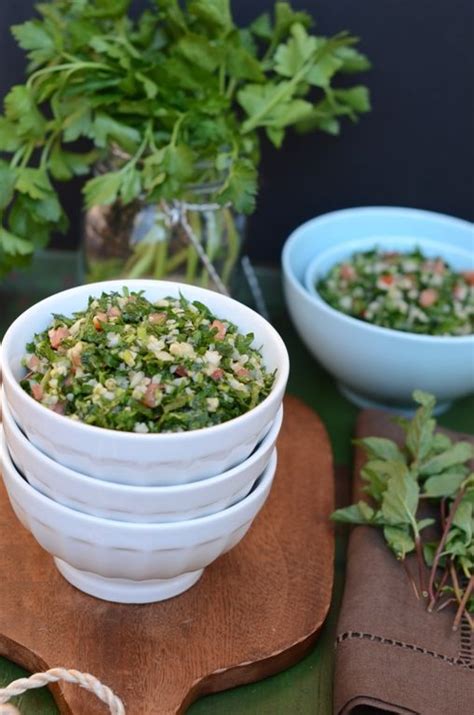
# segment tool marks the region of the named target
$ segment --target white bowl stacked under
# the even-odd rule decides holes
[[[9,328],[3,342],[3,435],[1,448],[3,477],[12,506],[22,523],[51,555],[65,578],[78,588],[97,597],[120,602],[141,603],[165,599],[183,592],[197,581],[205,567],[240,541],[268,497],[276,468],[276,443],[282,420],[282,402],[289,371],[288,353],[279,335],[267,321],[245,306],[225,296],[192,286],[162,281],[121,281],[86,285],[57,294],[28,309]],[[261,349],[266,368],[277,373],[270,395],[248,413],[216,426],[182,433],[142,434],[120,432],[87,425],[51,411],[31,398],[18,384],[25,372],[20,363],[27,343],[50,323],[52,313],[70,314],[85,308],[89,296],[119,290],[125,285],[132,291],[143,291],[151,301],[180,294],[206,304],[216,316],[233,321],[242,333],[255,333],[254,345]]]

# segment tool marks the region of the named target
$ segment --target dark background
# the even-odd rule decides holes
[[[294,227],[313,216],[339,208],[361,205],[404,205],[444,212],[470,220],[474,220],[474,92],[474,67],[472,52],[474,44],[474,0],[293,0],[293,7],[310,11],[317,22],[317,32],[328,35],[346,28],[361,38],[360,48],[372,61],[373,69],[365,75],[355,76],[356,83],[365,82],[371,88],[373,111],[357,124],[345,123],[340,137],[335,138],[321,133],[303,136],[291,135],[280,152],[265,143],[261,173],[261,187],[257,210],[249,224],[249,251],[254,260],[277,263],[283,241]],[[31,18],[34,0],[0,0],[0,99],[14,83],[23,82],[24,58],[9,34],[9,25]],[[71,219],[70,235],[54,244],[73,247],[79,239],[81,198],[78,183],[62,188],[62,199]],[[233,0],[236,22],[245,23],[274,5],[272,0]],[[146,5],[146,0],[134,0],[137,10]]]

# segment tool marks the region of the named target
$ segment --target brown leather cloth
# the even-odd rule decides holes
[[[474,637],[467,622],[463,622],[457,633],[451,630],[455,612],[449,607],[438,613],[428,614],[425,602],[417,600],[403,568],[388,549],[381,533],[375,529],[361,526],[353,529],[349,542],[345,590],[337,631],[334,710],[337,715],[369,713],[390,713],[430,715],[474,715]],[[356,436],[385,436],[401,442],[401,430],[391,422],[389,414],[367,409],[359,415]],[[357,448],[355,463],[355,500],[361,497],[359,472],[365,458],[361,449]],[[474,440],[471,436],[449,433],[451,437]],[[409,566],[416,579],[416,566],[410,556]]]

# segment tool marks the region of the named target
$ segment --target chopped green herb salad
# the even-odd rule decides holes
[[[242,335],[230,321],[217,318],[200,302],[168,297],[152,303],[140,293],[129,292],[124,288],[122,293],[103,294],[100,298],[89,298],[88,308],[69,317],[56,314],[50,327],[37,335],[29,345],[22,364],[30,371],[20,384],[32,397],[51,410],[88,424],[110,429],[140,433],[189,431],[211,426],[230,420],[252,409],[270,393],[276,375],[265,370],[261,353],[252,346],[254,334]]]
[[[471,335],[474,331],[474,272],[455,273],[442,258],[426,258],[419,249],[409,253],[385,252],[375,249],[353,254],[350,260],[335,265],[323,279],[319,280],[316,287],[321,297],[334,308],[350,316],[381,326],[397,330],[429,335]]]

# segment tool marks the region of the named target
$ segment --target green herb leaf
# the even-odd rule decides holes
[[[275,70],[284,77],[293,77],[305,64],[314,54],[317,46],[317,41],[315,37],[308,35],[303,25],[299,23],[295,23],[291,28],[291,36],[287,43],[279,46],[275,54]]]
[[[360,500],[358,503],[345,508],[336,510],[331,516],[331,519],[338,522],[352,524],[381,524],[381,517],[380,513],[376,513],[372,507]]]
[[[32,21],[28,21],[20,25],[12,26],[11,30],[20,47],[28,51],[28,56],[33,61],[35,66],[45,63],[54,57],[57,51],[54,40],[47,30],[44,24],[36,20]]]
[[[388,480],[386,489],[383,495],[381,510],[384,517],[390,525],[412,524],[415,518],[418,505],[419,489],[417,482],[408,472],[406,466],[399,463],[394,463],[394,473]]]
[[[38,138],[42,136],[45,130],[46,123],[45,119],[38,109],[31,93],[27,86],[20,85],[15,85],[9,92],[4,99],[6,118],[14,124],[19,135],[29,134],[32,138]]]
[[[406,445],[414,459],[420,462],[426,458],[430,451],[432,443],[435,421],[431,417],[435,403],[435,399],[432,395],[416,390],[413,395],[414,400],[421,405],[414,417],[408,425],[406,435]]]
[[[98,147],[107,147],[109,140],[115,141],[126,151],[134,152],[140,140],[140,132],[136,129],[114,119],[103,112],[99,112],[96,116],[93,125],[93,129],[89,130],[89,135],[95,142]]]
[[[41,200],[47,198],[53,191],[52,187],[46,172],[41,169],[25,168],[20,172],[18,172],[17,179],[15,186],[16,190],[31,197],[33,199],[39,199]]]
[[[5,161],[0,160],[0,211],[6,208],[10,203],[13,197],[16,180],[16,171],[9,166]]]
[[[466,475],[466,471],[449,471],[429,477],[424,484],[424,494],[431,498],[449,497],[454,495],[458,490],[460,486],[465,479]]]
[[[377,437],[369,437],[352,441],[354,444],[362,446],[370,459],[392,460],[398,462],[406,463],[406,459],[404,455],[396,444],[396,443],[389,439]]]
[[[79,154],[63,150],[59,144],[56,144],[53,149],[50,155],[49,164],[52,176],[56,179],[62,181],[70,180],[74,176],[85,175],[89,173],[91,165],[97,157],[97,152],[92,152],[85,154]]]
[[[188,5],[188,12],[193,15],[203,22],[208,29],[217,29],[223,31],[231,29],[233,25],[230,6],[230,0],[192,0]]]
[[[385,526],[383,532],[388,545],[395,555],[397,559],[402,560],[415,549],[415,543],[409,532],[408,527],[392,526]]]
[[[14,256],[18,255],[21,256],[25,256],[31,254],[33,250],[33,246],[31,242],[20,237],[16,236],[0,226],[0,248],[7,254]]]
[[[0,115],[0,151],[13,152],[20,147],[21,141],[17,134],[15,125],[4,117]]]
[[[463,464],[467,461],[474,458],[474,447],[468,442],[457,442],[457,443],[444,452],[429,459],[420,466],[420,474],[423,476],[437,474],[451,467]]]
[[[114,172],[109,172],[100,176],[95,177],[87,182],[83,189],[87,208],[94,206],[107,205],[113,203],[116,199],[122,183],[122,175],[119,170]]]
[[[250,213],[254,210],[257,191],[257,172],[251,161],[243,159],[235,163],[232,168],[229,178],[219,197],[222,203],[231,202],[237,211],[244,213]]]

